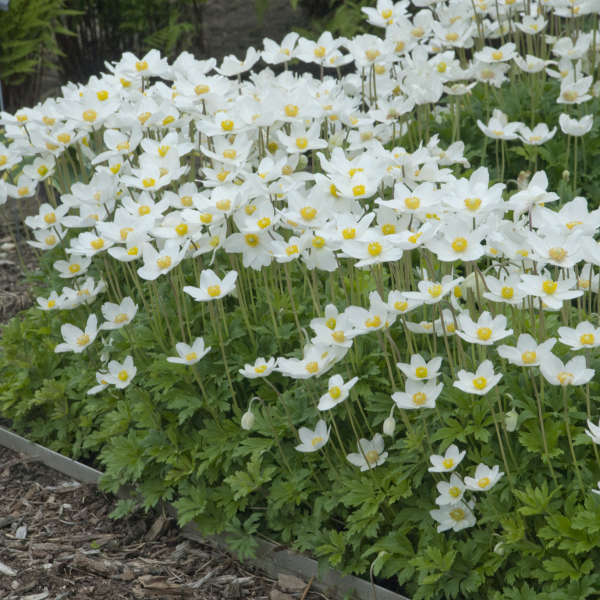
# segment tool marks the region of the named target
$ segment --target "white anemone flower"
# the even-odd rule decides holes
[[[539,366],[540,362],[544,355],[550,353],[556,342],[556,338],[550,338],[540,344],[529,334],[526,333],[519,335],[516,347],[512,347],[507,345],[501,345],[496,348],[501,357],[507,360],[512,364],[519,366]]]
[[[344,382],[341,375],[335,375],[330,377],[328,383],[328,391],[319,399],[318,409],[321,411],[329,410],[344,401],[349,395],[351,388],[358,382],[358,377],[354,377],[347,382]]]
[[[298,433],[301,443],[294,448],[298,451],[306,453],[318,451],[320,449],[326,444],[329,438],[331,426],[328,428],[325,421],[321,419],[317,423],[315,429],[311,430],[305,427],[300,427]]]
[[[559,342],[568,346],[573,350],[590,349],[600,346],[600,328],[596,327],[588,321],[584,321],[577,324],[576,328],[564,327],[559,327],[558,331],[559,337]]]
[[[581,385],[588,383],[593,377],[595,372],[594,369],[586,368],[586,358],[583,356],[577,356],[573,358],[565,364],[558,357],[551,353],[547,353],[540,362],[540,370],[545,379],[551,384],[556,386]]]
[[[182,290],[189,295],[195,300],[200,302],[204,302],[222,298],[232,292],[235,288],[235,284],[237,277],[237,271],[229,271],[222,280],[210,269],[206,269],[201,272],[200,277],[200,287],[186,286]]]
[[[477,492],[486,491],[492,488],[504,474],[504,473],[499,470],[499,466],[495,465],[492,469],[482,463],[477,466],[474,477],[465,477],[464,482],[465,486],[468,490]]]
[[[109,330],[118,329],[130,323],[137,313],[138,307],[130,297],[124,297],[120,304],[117,304],[109,302],[102,304],[101,311],[106,320],[99,328],[103,330]]]
[[[456,333],[463,339],[468,342],[484,345],[491,345],[500,340],[511,335],[514,331],[511,329],[506,329],[507,319],[504,315],[498,315],[494,318],[487,310],[481,314],[475,323],[467,313],[459,314],[457,318],[459,328]]]
[[[361,471],[372,469],[384,463],[388,456],[388,452],[384,452],[384,441],[381,434],[376,433],[371,440],[361,438],[358,443],[358,448],[359,452],[348,454],[346,458],[352,464],[360,468]]]
[[[410,363],[397,363],[397,367],[404,373],[407,378],[416,381],[423,381],[433,379],[435,379],[439,373],[442,361],[442,357],[433,357],[430,361],[426,361],[420,354],[415,354],[411,356]]]
[[[450,472],[454,471],[466,455],[466,451],[459,451],[458,447],[454,444],[451,444],[443,455],[430,455],[430,461],[432,466],[428,468],[429,472],[439,473]]]
[[[435,402],[442,390],[443,384],[436,384],[434,380],[428,381],[415,381],[407,378],[404,392],[396,392],[392,394],[392,398],[399,409],[408,409],[435,408]]]
[[[592,129],[593,123],[593,114],[586,115],[579,119],[569,117],[569,115],[562,113],[559,117],[559,126],[564,134],[574,136],[582,136],[588,133]]]
[[[108,364],[108,373],[105,373],[104,380],[110,384],[114,385],[119,389],[123,389],[129,385],[136,374],[137,370],[134,364],[132,356],[128,355],[122,363],[115,361],[110,361]]]
[[[461,501],[463,497],[466,488],[462,480],[456,473],[451,473],[450,482],[441,481],[436,484],[436,488],[440,494],[436,499],[436,503],[440,506],[445,506],[456,503]]]
[[[502,378],[502,374],[495,374],[492,362],[489,360],[485,360],[480,364],[475,373],[468,372],[464,370],[460,370],[457,375],[459,379],[453,383],[453,386],[458,388],[465,392],[470,394],[483,395],[487,394]]]
[[[598,425],[595,425],[592,421],[588,420],[587,422],[588,428],[585,432],[592,440],[595,444],[600,445],[600,421]]]
[[[177,357],[168,357],[167,361],[171,363],[178,364],[191,365],[200,361],[211,349],[211,347],[205,347],[205,343],[203,337],[198,337],[193,341],[192,346],[182,342],[176,344]]]
[[[239,370],[239,373],[246,378],[251,379],[265,377],[271,374],[275,368],[276,364],[276,360],[273,356],[267,360],[262,357],[258,357],[253,364],[248,363],[244,365],[244,368]]]
[[[476,519],[472,511],[473,502],[469,505],[461,501],[443,506],[439,509],[430,510],[430,516],[439,523],[437,530],[440,533],[451,529],[456,532],[475,525]]]
[[[61,328],[61,333],[65,342],[57,345],[54,350],[57,353],[71,351],[76,353],[80,353],[94,341],[98,332],[96,315],[91,314],[88,318],[84,331],[71,324],[63,324]]]

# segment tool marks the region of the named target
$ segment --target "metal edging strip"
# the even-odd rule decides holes
[[[408,598],[377,585],[372,586],[369,582],[351,575],[344,575],[332,569],[320,570],[317,561],[306,556],[291,551],[281,546],[257,538],[258,545],[257,558],[246,561],[264,571],[270,576],[275,578],[282,573],[292,574],[305,580],[314,576],[313,588],[341,599],[349,594],[358,600],[409,600]],[[49,467],[84,483],[96,485],[103,473],[29,440],[0,426],[0,445],[38,460]],[[180,529],[184,537],[199,542],[210,542],[223,549],[228,550],[225,536],[207,536],[202,534],[192,522]],[[167,504],[166,508],[173,517],[176,511],[172,506]]]

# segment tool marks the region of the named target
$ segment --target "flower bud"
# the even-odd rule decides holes
[[[392,436],[394,435],[395,428],[396,426],[396,422],[392,415],[390,416],[384,420],[383,425],[383,432],[385,435]]]
[[[247,430],[251,430],[255,422],[255,418],[253,413],[252,413],[250,409],[242,415],[241,421],[241,425],[242,429]]]
[[[569,182],[570,176],[570,171],[565,169],[562,173],[562,178],[565,182]]]
[[[308,163],[308,159],[305,154],[301,154],[298,160],[297,166],[297,170],[301,170],[305,168]]]
[[[505,551],[503,546],[505,545],[501,542],[498,542],[494,547],[493,552],[501,556],[504,555]]]
[[[505,414],[504,420],[506,431],[510,432],[514,432],[517,427],[518,417],[518,413],[513,409]]]

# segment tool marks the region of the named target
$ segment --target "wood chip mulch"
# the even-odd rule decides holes
[[[275,581],[251,567],[245,566],[217,548],[184,539],[172,519],[156,513],[139,513],[116,522],[107,516],[114,509],[115,499],[102,493],[95,487],[75,482],[40,463],[0,446],[0,599],[5,600],[63,600],[184,599],[327,600],[325,596],[311,589],[311,582],[284,575]]]

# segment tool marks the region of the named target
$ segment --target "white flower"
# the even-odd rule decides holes
[[[276,365],[276,359],[272,357],[266,360],[262,357],[258,357],[253,365],[248,363],[244,365],[244,368],[239,370],[240,374],[249,379],[253,379],[268,376],[274,369]]]
[[[503,315],[498,315],[494,318],[487,310],[479,316],[477,323],[473,322],[469,315],[465,313],[459,314],[457,318],[459,327],[456,333],[464,340],[473,343],[484,345],[491,345],[500,340],[512,334],[512,329],[505,329],[507,322],[507,318]]]
[[[585,432],[592,440],[596,444],[600,445],[600,421],[598,425],[594,425],[589,419],[587,422],[588,428]]]
[[[76,353],[80,353],[95,340],[98,331],[97,326],[97,315],[91,314],[88,318],[85,329],[83,331],[71,324],[63,324],[61,328],[61,333],[65,341],[57,345],[54,351],[57,353],[71,351]]]
[[[594,327],[595,326],[586,320],[577,324],[576,328],[564,327],[558,327],[559,342],[568,346],[573,350],[588,349],[600,346],[600,328]]]
[[[302,426],[298,432],[301,443],[295,447],[296,450],[302,452],[314,452],[322,448],[328,441],[331,427],[327,428],[326,422],[322,419],[318,421],[314,431]]]
[[[589,132],[593,125],[593,114],[586,115],[580,119],[571,118],[567,114],[563,113],[559,117],[559,124],[561,129],[565,134],[573,136],[582,136]]]
[[[108,302],[103,304],[101,308],[101,312],[106,320],[99,328],[103,330],[109,330],[118,329],[130,323],[136,314],[138,309],[138,307],[130,297],[124,297],[120,304],[117,304]]]
[[[203,337],[199,337],[194,340],[191,346],[182,342],[176,344],[176,350],[178,354],[178,357],[168,357],[167,360],[169,363],[191,365],[200,361],[211,349],[211,347],[205,347],[205,343]]]
[[[117,361],[110,361],[108,364],[108,372],[104,377],[104,379],[107,383],[115,385],[118,389],[122,389],[128,386],[136,374],[137,370],[133,363],[133,359],[129,354],[121,364]]]
[[[430,461],[433,465],[427,469],[430,472],[453,472],[466,455],[466,451],[460,451],[456,445],[452,444],[447,449],[444,455],[430,455]]]
[[[469,394],[484,395],[488,393],[499,381],[502,377],[502,374],[494,374],[493,363],[489,360],[485,360],[479,366],[475,373],[468,372],[464,370],[458,371],[458,380],[453,383],[454,386]]]
[[[420,381],[434,379],[439,373],[442,361],[442,357],[433,357],[430,361],[426,361],[420,354],[415,354],[411,356],[410,363],[397,363],[397,367],[404,373],[407,378],[417,381]]]
[[[358,381],[358,377],[354,377],[345,383],[340,375],[335,375],[330,377],[328,383],[328,390],[326,394],[322,395],[319,401],[318,408],[321,411],[329,410],[342,402],[348,397],[350,390],[356,383]]]
[[[384,463],[389,453],[384,451],[384,443],[382,435],[376,432],[372,440],[361,438],[358,443],[359,452],[348,454],[346,458],[349,462],[358,467],[363,471],[374,468]]]
[[[474,477],[465,477],[464,481],[466,488],[472,491],[486,491],[493,487],[504,474],[502,471],[501,473],[497,464],[492,469],[481,463],[477,467]]]
[[[442,508],[430,511],[430,516],[439,523],[436,531],[441,532],[451,529],[456,532],[475,525],[476,519],[471,509],[472,507],[461,501],[455,504],[444,505]]]
[[[403,409],[435,408],[435,401],[441,392],[444,384],[436,384],[435,381],[416,381],[412,379],[407,379],[406,382],[405,392],[396,392],[392,394],[392,398],[398,408]]]
[[[445,506],[450,504],[454,504],[461,501],[464,493],[465,487],[464,483],[456,473],[451,474],[450,482],[441,481],[436,484],[436,488],[440,494],[436,500],[436,504],[440,506]]]
[[[191,296],[197,301],[210,301],[216,299],[222,298],[234,290],[237,277],[237,271],[229,271],[222,280],[210,269],[206,269],[201,272],[200,277],[200,287],[184,286],[183,291]]]
[[[577,356],[573,358],[565,364],[557,357],[553,353],[548,353],[540,360],[540,371],[544,377],[550,384],[559,386],[574,385],[582,385],[587,383],[593,378],[595,371],[586,367],[586,360],[584,356]]]

